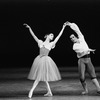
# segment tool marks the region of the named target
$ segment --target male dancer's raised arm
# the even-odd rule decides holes
[[[55,45],[61,36],[67,24],[66,21],[63,25],[63,26],[60,32],[53,42],[54,42]]]
[[[67,22],[67,25],[70,26],[71,29],[75,31],[75,32],[78,36],[78,39],[82,41],[86,42],[84,38],[84,36],[80,30],[77,24],[69,22]],[[89,48],[88,50],[93,52],[94,54],[95,49],[91,49]]]

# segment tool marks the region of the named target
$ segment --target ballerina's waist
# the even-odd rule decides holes
[[[40,55],[42,54],[39,55],[40,57],[49,56],[45,54]]]

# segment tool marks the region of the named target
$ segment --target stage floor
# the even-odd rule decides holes
[[[46,90],[45,84],[44,82],[40,82],[36,88],[31,99],[28,98],[28,93],[31,88],[34,81],[31,81],[27,79],[27,76],[29,72],[29,69],[25,68],[1,69],[0,72],[0,100],[100,100],[100,95],[96,93],[96,89],[95,87],[87,75],[86,76],[86,80],[89,91],[89,94],[87,95],[81,95],[82,90],[83,90],[78,78],[77,68],[73,67],[75,68],[69,68],[71,69],[65,68],[60,69],[61,75],[62,76],[62,80],[55,82],[50,82],[50,86],[53,94],[53,97],[44,97],[44,95],[47,91]],[[97,73],[99,83],[100,81],[99,75],[99,71],[97,68]]]

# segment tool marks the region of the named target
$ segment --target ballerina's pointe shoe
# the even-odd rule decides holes
[[[28,97],[31,98],[32,98],[32,92],[30,90]]]
[[[48,93],[43,96],[49,96],[49,97],[54,95],[52,93]]]

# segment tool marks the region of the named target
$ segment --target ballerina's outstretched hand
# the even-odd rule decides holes
[[[24,23],[23,25],[27,26],[26,27],[26,28],[30,28],[30,26],[28,24]]]

